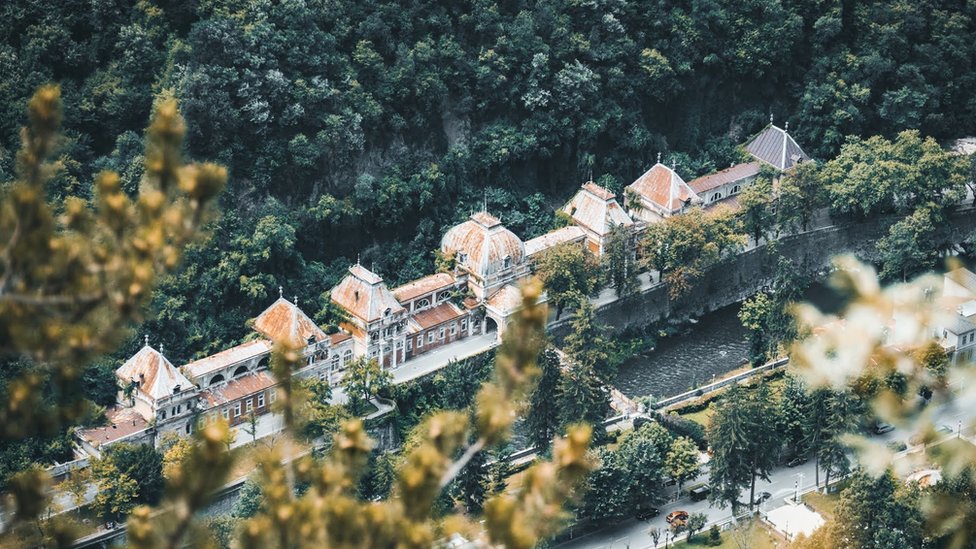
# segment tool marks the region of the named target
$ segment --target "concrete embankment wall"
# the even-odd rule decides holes
[[[695,285],[690,294],[673,303],[669,298],[666,285],[656,284],[640,293],[600,306],[597,311],[598,318],[613,332],[620,332],[628,328],[639,328],[667,318],[681,319],[698,317],[722,307],[744,300],[770,284],[776,265],[777,255],[770,253],[764,245],[744,252],[707,272]],[[800,271],[808,275],[814,275],[830,266],[831,259],[836,255],[850,253],[865,261],[877,261],[876,242],[887,234],[889,227],[902,217],[890,214],[862,222],[844,223],[784,237],[777,241],[777,253],[794,261]],[[951,213],[948,226],[943,228],[954,242],[958,242],[976,230],[976,210],[969,208]],[[549,334],[558,341],[571,332],[571,316],[566,315],[561,320],[549,325]]]

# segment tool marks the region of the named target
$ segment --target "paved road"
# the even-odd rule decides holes
[[[701,512],[707,514],[709,522],[726,521],[732,518],[731,509],[721,509],[711,506],[707,501],[692,502],[686,497],[678,501],[659,506],[661,511],[660,515],[647,521],[631,519],[559,545],[562,549],[603,549],[642,548],[653,547],[653,541],[647,532],[651,526],[663,530],[668,529],[664,517],[671,511],[680,509],[693,513]],[[774,509],[784,503],[784,499],[792,497],[797,486],[800,492],[813,488],[815,475],[813,460],[795,468],[779,467],[772,472],[769,482],[757,480],[756,494],[766,491],[772,494],[771,500],[763,504],[760,510]],[[955,429],[976,417],[976,403],[958,403],[952,406],[943,406],[932,410],[932,421],[937,426],[948,426]],[[871,438],[880,442],[905,441],[913,434],[897,427],[894,431]],[[741,502],[748,502],[749,490],[744,490],[740,498]],[[707,481],[707,475],[703,474],[696,482]],[[663,537],[659,545],[663,547]],[[946,436],[957,436],[953,433]]]

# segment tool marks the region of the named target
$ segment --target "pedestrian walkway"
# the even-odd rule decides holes
[[[472,336],[439,348],[404,362],[392,371],[394,384],[401,384],[423,376],[445,367],[452,362],[480,354],[493,348],[498,345],[497,333],[491,332],[485,334]]]

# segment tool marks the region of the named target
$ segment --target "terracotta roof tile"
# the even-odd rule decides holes
[[[607,189],[591,181],[590,181],[583,184],[582,188],[597,197],[598,199],[606,201],[616,198],[616,195]]]
[[[585,239],[585,234],[581,228],[577,226],[567,226],[545,234],[530,240],[525,243],[526,253],[530,257],[543,252],[563,243],[581,241]]]
[[[699,200],[699,198],[678,174],[670,168],[660,163],[659,162],[626,188],[631,189],[644,199],[657,205],[667,211],[672,212],[678,211],[688,202]]]
[[[628,226],[633,225],[633,221],[616,200],[613,193],[593,183],[586,183],[562,209],[567,214],[571,216],[575,223],[601,236],[609,233],[612,227],[620,225]]]
[[[272,344],[269,340],[260,339],[242,344],[190,363],[183,366],[183,370],[192,378],[198,378],[209,373],[243,361],[248,360],[270,351]]]
[[[496,218],[484,212],[478,212],[466,221],[449,229],[441,240],[441,249],[446,253],[454,253],[460,265],[483,278],[504,268],[502,263],[506,257],[510,258],[512,265],[517,265],[523,262],[526,256],[523,242],[513,233],[503,226]]]
[[[295,338],[298,343],[305,344],[311,337],[316,341],[322,341],[328,336],[303,312],[295,305],[282,296],[258,316],[254,323],[254,328],[259,332],[273,341],[284,340]]]
[[[425,330],[430,328],[459,318],[466,314],[451,302],[446,302],[442,304],[415,314],[411,320],[417,324],[421,330]]]
[[[155,400],[172,395],[177,387],[182,391],[194,387],[192,383],[159,352],[150,346],[146,345],[115,371],[116,375],[124,384],[133,381],[138,381],[138,390],[153,400]]]
[[[272,376],[266,371],[250,373],[220,386],[208,388],[201,392],[201,396],[206,399],[211,407],[228,403],[277,385]]]
[[[688,183],[689,187],[697,193],[701,194],[726,184],[757,175],[760,170],[760,164],[757,162],[749,162],[735,165],[729,168],[700,177]]]
[[[332,300],[348,312],[367,323],[382,319],[387,309],[392,314],[397,314],[404,311],[402,306],[384,284],[381,278],[359,265],[355,265],[349,269],[349,273],[330,293]]]
[[[396,299],[402,303],[408,302],[417,297],[444,289],[453,287],[456,281],[454,277],[448,273],[436,273],[405,284],[392,290],[392,292]]]
[[[352,338],[352,335],[343,331],[339,331],[329,335],[331,345],[334,346],[339,344]]]
[[[498,310],[504,317],[522,307],[522,295],[520,290],[516,286],[509,284],[502,288],[487,300],[487,305],[492,308]]]
[[[149,423],[133,408],[123,408],[117,407],[106,410],[107,425],[77,430],[78,436],[95,447],[110,443],[148,429]]]

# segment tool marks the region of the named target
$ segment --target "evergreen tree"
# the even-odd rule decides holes
[[[544,451],[549,448],[554,437],[559,433],[560,421],[560,412],[558,399],[561,373],[559,357],[553,348],[547,348],[540,356],[539,363],[541,374],[537,385],[530,398],[528,411],[525,416],[525,425],[528,432],[530,444],[540,451]]]
[[[591,369],[598,373],[603,381],[608,384],[615,378],[616,372],[612,370],[607,351],[609,343],[604,337],[605,327],[599,323],[592,303],[588,300],[582,300],[572,324],[572,331],[564,340],[564,349],[570,360],[575,363]]]
[[[770,472],[776,463],[778,443],[774,430],[768,427],[776,422],[775,406],[767,386],[763,384],[749,393],[734,383],[722,397],[716,409],[709,432],[709,439],[714,454],[710,463],[710,482],[712,486],[711,499],[721,505],[732,504],[734,513],[738,503],[738,492],[747,485],[750,489],[750,510],[755,499],[755,481],[757,477],[767,480]]]
[[[586,422],[593,426],[593,438],[599,442],[606,438],[606,430],[603,423],[610,411],[610,391],[599,375],[590,367],[580,364],[572,364],[563,374],[560,380],[558,398],[561,425],[565,426],[580,422]]]
[[[606,276],[610,287],[614,288],[616,294],[619,298],[632,294],[639,289],[638,270],[632,244],[632,235],[630,229],[622,225],[618,225],[611,228],[606,241],[603,259]]]

